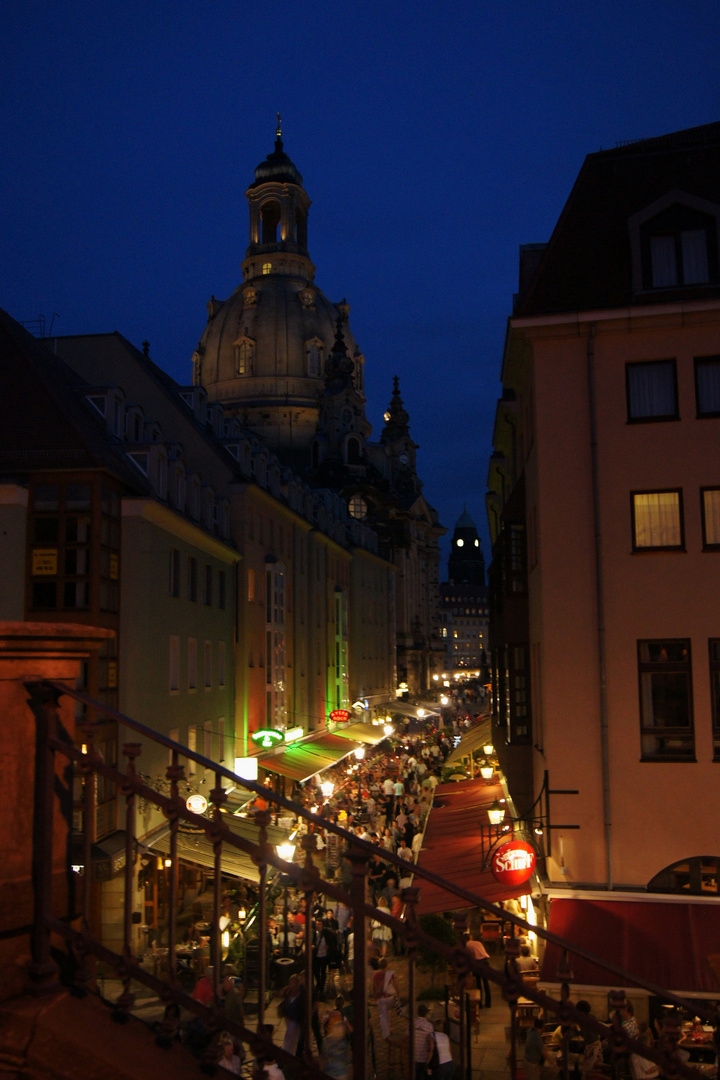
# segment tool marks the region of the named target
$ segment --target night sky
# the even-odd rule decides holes
[[[332,300],[349,299],[353,332],[366,358],[367,412],[377,438],[396,373],[410,418],[426,495],[450,531],[466,502],[488,548],[484,496],[506,321],[517,285],[518,245],[547,241],[587,152],[720,119],[720,7],[716,0],[636,0],[629,2],[454,0],[450,2],[214,0],[203,3],[126,0],[114,5],[82,0],[9,0],[0,14],[3,168],[0,172],[0,305],[23,323],[42,317],[59,334],[119,331],[138,346],[147,338],[152,358],[183,384],[191,381],[190,357],[204,327],[209,296],[227,297],[240,280],[240,265],[249,239],[245,193],[257,164],[273,149],[276,111],[282,114],[285,149],[302,173],[311,202],[308,242],[318,285]]]

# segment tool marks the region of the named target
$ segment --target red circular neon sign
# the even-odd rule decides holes
[[[531,876],[535,869],[536,859],[534,850],[527,842],[520,840],[512,840],[498,847],[492,858],[491,865],[492,872],[496,879],[503,884],[510,886],[516,886],[525,883]]]

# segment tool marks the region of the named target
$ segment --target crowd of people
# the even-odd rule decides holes
[[[291,796],[314,813],[310,825],[301,817],[294,824],[298,834],[312,832],[316,857],[326,877],[349,891],[353,873],[346,840],[326,827],[331,821],[378,850],[368,859],[368,898],[381,914],[402,917],[402,890],[411,882],[413,864],[418,857],[435,786],[440,782],[444,763],[460,735],[473,722],[469,714],[460,716],[445,728],[402,739],[387,753],[387,746],[367,760],[347,759],[321,776],[334,782],[333,794],[327,797],[313,780],[296,787]],[[310,912],[291,886],[268,920],[268,954],[272,960],[291,958],[295,964],[278,1008],[283,1051],[298,1056],[303,1056],[306,1009],[311,1008],[310,1026],[323,1070],[338,1080],[347,1080],[350,1070],[353,1023],[351,1004],[337,991],[354,967],[354,934],[351,908],[328,896],[316,895]],[[379,917],[368,921],[369,1001],[376,1006],[381,1038],[389,1039],[392,1012],[401,1004],[392,959],[405,951],[401,938]],[[449,1051],[446,1034],[440,1030],[420,1047],[420,1032],[416,1031],[416,1061],[424,1079],[429,1073],[439,1080],[448,1075]],[[221,983],[221,1003],[229,1017],[243,1022],[242,993],[232,967],[226,968]],[[231,1073],[240,1074],[244,1053],[242,1045],[231,1038],[220,1039],[218,1066]],[[213,969],[208,969],[198,980],[193,995],[202,1002],[212,1000]],[[306,947],[312,950],[313,993],[308,1004],[303,981]],[[421,1005],[416,1023],[423,1019],[422,1032],[426,1036],[427,1012]],[[257,799],[252,809],[267,809],[272,800]],[[272,1062],[272,1080],[282,1080],[282,1070]],[[227,918],[234,918],[233,900],[226,898]],[[404,862],[400,867],[385,859],[388,852]]]

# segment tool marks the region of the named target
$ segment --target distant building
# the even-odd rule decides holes
[[[720,848],[707,825],[717,818],[720,746],[720,375],[720,125],[713,124],[588,155],[548,244],[521,250],[520,290],[508,325],[487,498],[493,548],[490,575],[494,738],[518,812],[529,808],[548,781],[550,821],[580,826],[544,832],[546,888],[631,891],[673,893],[683,898],[719,896]]]
[[[256,167],[254,180],[246,192],[250,210],[249,243],[242,265],[242,281],[226,301],[210,298],[207,323],[193,358],[194,382],[259,439],[309,486],[337,492],[351,518],[370,526],[378,535],[380,555],[395,564],[397,684],[406,683],[411,694],[423,691],[442,662],[438,598],[439,538],[445,533],[434,510],[425,499],[416,468],[416,449],[396,377],[380,438],[371,442],[372,427],[365,414],[364,359],[350,329],[348,301],[331,302],[315,283],[315,270],[307,248],[309,199],[300,172],[285,153],[279,126],[274,151]],[[372,691],[363,686],[359,697],[370,700]]]
[[[448,564],[448,580],[440,584],[441,608],[441,639],[445,648],[444,671],[449,674],[481,673],[485,664],[489,619],[488,596],[485,580],[485,565],[479,536],[475,523],[465,509],[454,527]]]

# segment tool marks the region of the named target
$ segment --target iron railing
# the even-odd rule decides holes
[[[718,1023],[717,1011],[712,1003],[686,1000],[503,910],[502,919],[511,925],[503,972],[471,957],[463,947],[450,947],[421,929],[415,910],[423,880],[445,889],[450,911],[459,902],[497,915],[498,909],[487,900],[420,866],[413,866],[413,886],[403,890],[404,916],[397,920],[368,901],[367,864],[372,855],[396,867],[400,878],[407,872],[407,862],[322,818],[321,827],[342,837],[353,869],[350,891],[323,877],[314,859],[317,816],[301,805],[216,763],[58,681],[26,683],[37,725],[34,857],[35,864],[31,978],[37,991],[58,987],[58,971],[51,954],[51,934],[61,935],[76,961],[75,984],[86,987],[92,980],[91,956],[115,969],[124,987],[114,1006],[120,1018],[133,1008],[132,980],[148,986],[166,1003],[174,1003],[200,1017],[211,1032],[225,1031],[250,1046],[260,1069],[271,1053],[288,1077],[325,1078],[310,1056],[313,979],[310,929],[314,897],[321,895],[344,903],[352,910],[354,935],[353,1004],[354,1009],[353,1064],[356,1080],[368,1076],[367,919],[379,920],[400,937],[408,950],[407,1077],[414,1078],[415,956],[420,945],[444,959],[460,981],[468,972],[495,982],[509,1006],[511,1034],[511,1072],[514,1080],[518,998],[522,995],[539,1005],[568,1031],[577,1022],[607,1037],[609,1027],[577,1011],[564,992],[559,1000],[523,980],[515,962],[520,949],[516,932],[536,934],[564,949],[559,979],[571,977],[570,954],[579,956],[684,1012]],[[181,821],[202,829],[214,847],[214,879],[210,949],[216,1003],[221,975],[222,854],[225,848],[249,854],[258,868],[259,977],[257,1026],[253,1028],[230,1020],[217,1005],[206,1006],[193,999],[179,983],[177,959],[178,831]],[[267,988],[267,874],[270,866],[292,879],[304,898],[306,925],[304,965],[305,1005],[304,1058],[293,1057],[268,1039],[264,1025]],[[143,969],[132,951],[132,896],[136,842],[135,815],[137,799],[145,799],[163,812],[169,827],[168,968],[164,979]],[[92,830],[96,780],[98,775],[115,784],[125,801],[125,836],[123,946],[119,954],[100,944],[90,924]],[[70,897],[65,917],[53,915],[52,877],[58,757],[67,761],[84,779],[83,849],[84,867],[80,903]],[[125,767],[106,765],[94,746],[97,721],[82,722],[83,749],[74,746],[59,722],[57,705],[61,695],[68,695],[130,732],[131,736],[167,748],[170,760],[166,773],[170,794],[162,794],[146,784],[135,766],[143,748],[139,740],[121,743]],[[258,836],[256,844],[232,831],[224,821],[223,808],[228,796],[222,781],[255,794],[307,823],[309,831],[302,837],[303,863],[284,862],[267,839],[270,811],[257,813]],[[697,1080],[697,1072],[670,1056],[626,1035],[616,1012],[609,1030],[611,1045],[656,1061],[667,1075]],[[215,774],[215,785],[209,793],[210,816],[199,816],[188,810],[178,788],[186,779],[181,757]],[[461,995],[461,1068],[469,1067],[469,1050],[466,1046],[467,1019]],[[453,921],[458,935],[465,927],[466,915],[457,910]],[[65,805],[72,797],[72,775],[65,770]]]

